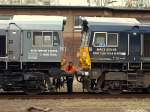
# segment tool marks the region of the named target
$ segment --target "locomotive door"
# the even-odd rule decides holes
[[[6,55],[6,35],[2,34],[0,34],[0,57],[5,57]]]
[[[140,60],[141,51],[141,47],[140,34],[138,33],[132,33],[128,34],[128,51],[129,61],[134,63],[135,62],[139,62]]]
[[[10,60],[15,61],[19,61],[20,59],[20,48],[21,50],[20,46],[21,48],[20,43],[20,38],[21,34],[20,30],[16,29],[18,30],[14,29],[16,30],[12,29],[14,30],[9,30],[8,35],[9,35],[8,44],[8,55]]]

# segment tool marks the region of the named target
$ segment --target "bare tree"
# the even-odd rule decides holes
[[[94,0],[94,2],[95,2],[97,6],[102,6],[102,1],[104,0]]]
[[[91,6],[91,1],[89,0],[87,0],[88,6]]]
[[[94,0],[94,2],[96,5],[97,6],[108,6],[108,5],[113,3],[117,1],[115,0]]]
[[[150,3],[149,0],[127,0],[125,4],[125,7],[130,8],[134,8],[132,7],[137,8],[145,8],[150,7]]]

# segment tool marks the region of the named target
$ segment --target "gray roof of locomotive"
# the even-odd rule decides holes
[[[7,30],[10,28],[11,29],[16,29],[16,26],[15,25],[19,26],[22,30],[46,30],[44,31],[49,30],[54,30],[59,31],[63,30],[63,23],[64,17],[60,16],[32,16],[28,15],[30,16],[26,15],[18,15],[14,16],[11,20],[0,20],[0,29]],[[14,25],[9,25],[11,24],[16,24]]]

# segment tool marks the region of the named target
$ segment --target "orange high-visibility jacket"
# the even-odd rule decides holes
[[[65,71],[69,74],[74,74],[77,70],[75,66],[67,66],[65,69]]]

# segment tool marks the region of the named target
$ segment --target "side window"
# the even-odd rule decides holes
[[[108,33],[107,40],[107,46],[112,47],[117,47],[118,45],[118,34],[116,33]]]
[[[43,41],[42,32],[33,32],[33,45],[36,46],[42,46],[43,45]]]
[[[60,43],[59,39],[59,35],[58,32],[53,32],[53,44],[54,46],[58,46]]]
[[[94,45],[96,46],[105,47],[106,45],[106,33],[94,33]]]
[[[31,32],[27,32],[27,38],[30,39],[31,39]]]
[[[118,33],[113,33],[99,32],[95,32],[94,35],[93,39],[95,40],[93,42],[94,46],[101,47],[118,47]]]
[[[33,46],[41,46],[45,47],[46,46],[52,46],[53,44],[53,32],[33,32]]]
[[[48,46],[48,45],[52,45],[52,32],[43,32],[43,45]]]

